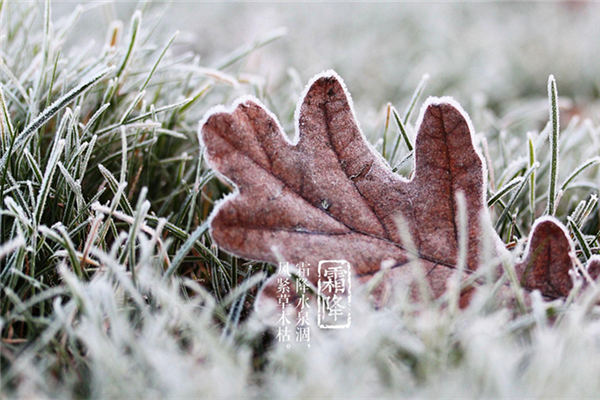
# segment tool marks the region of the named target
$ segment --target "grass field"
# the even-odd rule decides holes
[[[583,291],[578,281],[568,299],[547,302],[534,292],[528,309],[507,309],[497,303],[492,284],[482,286],[467,309],[447,308],[446,298],[416,304],[401,292],[388,308],[374,309],[366,286],[353,291],[352,328],[338,331],[314,330],[310,348],[281,345],[251,311],[257,288],[275,267],[232,257],[211,243],[206,222],[214,203],[232,190],[203,163],[197,125],[209,108],[251,93],[268,106],[292,135],[296,102],[308,78],[324,69],[333,68],[347,81],[364,134],[403,176],[412,171],[412,156],[392,118],[386,127],[387,103],[396,107],[411,139],[418,109],[427,95],[453,95],[471,115],[488,167],[488,200],[494,226],[511,251],[510,265],[521,257],[532,222],[546,211],[552,159],[548,138],[553,132],[547,86],[550,73],[557,78],[560,119],[557,219],[583,235],[575,243],[578,259],[585,262],[584,248],[600,253],[599,177],[600,141],[598,5],[584,3],[516,4],[284,4],[86,3],[0,2],[0,381],[2,398],[286,398],[429,397],[434,398],[597,397],[600,392],[600,289],[593,283]],[[398,152],[391,161],[389,147],[398,142]]]

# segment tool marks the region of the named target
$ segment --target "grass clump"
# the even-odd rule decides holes
[[[1,195],[0,232],[2,267],[0,272],[3,388],[14,388],[20,378],[14,361],[28,359],[21,353],[35,341],[31,360],[61,376],[72,350],[82,356],[81,342],[58,342],[57,306],[73,318],[96,304],[90,291],[81,289],[103,275],[107,285],[126,286],[141,307],[148,299],[143,297],[143,266],[164,272],[165,278],[176,272],[202,284],[219,300],[248,275],[249,267],[212,249],[203,223],[213,202],[226,188],[212,180],[213,173],[203,168],[197,136],[197,123],[208,106],[228,99],[239,91],[259,90],[217,69],[201,67],[195,54],[172,51],[173,38],[160,44],[159,33],[143,28],[155,24],[158,16],[152,9],[134,14],[126,33],[119,22],[109,26],[106,42],[96,47],[62,47],[85,8],[77,7],[71,15],[53,24],[50,3],[21,5],[3,3],[0,58],[0,191]],[[130,295],[121,293],[115,301],[123,300]],[[83,291],[75,295],[76,286]]]
[[[55,22],[50,5],[0,3],[0,272],[1,386],[6,397],[191,398],[358,396],[464,397],[587,396],[599,392],[598,291],[593,283],[583,293],[578,281],[569,299],[546,302],[534,293],[530,307],[513,311],[496,305],[497,282],[483,284],[467,310],[447,309],[453,295],[415,305],[401,289],[389,308],[376,310],[370,305],[367,286],[354,291],[352,329],[334,332],[314,330],[310,348],[278,345],[249,311],[254,292],[270,267],[226,255],[210,242],[205,222],[214,202],[230,190],[203,165],[196,124],[209,107],[249,92],[272,104],[265,81],[244,73],[243,59],[278,36],[279,32],[235,50],[211,65],[202,65],[195,54],[178,47],[176,32],[165,32],[159,23],[161,11],[149,6],[133,13],[128,25],[115,20],[98,46],[65,45],[87,7],[79,7],[70,15]],[[567,224],[577,244],[577,255],[582,262],[599,251],[597,148],[586,143],[600,143],[599,129],[592,122],[570,118],[558,136],[558,97],[551,90],[551,120],[539,119],[539,129],[521,133],[520,122],[530,113],[518,110],[502,117],[484,103],[476,103],[470,109],[488,168],[488,200],[499,235],[515,250],[507,264],[515,263],[534,219],[550,211]],[[403,103],[386,106],[385,113],[368,122],[366,133],[398,173],[409,176],[412,168],[415,111],[427,89],[425,76]],[[283,126],[291,126],[297,88],[292,82],[275,95]]]

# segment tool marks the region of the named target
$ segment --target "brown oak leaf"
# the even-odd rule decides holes
[[[473,272],[479,265],[481,241],[485,235],[492,238],[494,255],[504,251],[503,245],[491,226],[485,199],[486,175],[482,158],[476,149],[470,120],[460,106],[449,98],[430,98],[422,108],[416,137],[414,177],[409,181],[392,172],[386,161],[370,146],[357,124],[349,96],[340,78],[333,71],[314,77],[298,106],[296,139],[290,143],[274,116],[254,98],[240,99],[231,110],[220,108],[209,113],[201,125],[201,135],[209,165],[237,187],[237,191],[220,202],[211,215],[210,232],[213,239],[222,249],[245,258],[275,263],[282,259],[293,263],[306,262],[314,271],[320,259],[344,259],[350,262],[357,276],[364,281],[380,270],[383,261],[393,260],[392,272],[400,270],[411,258],[403,243],[398,222],[400,214],[407,225],[434,296],[442,294],[457,262],[458,238],[456,193],[463,192],[468,222],[468,253],[465,272]],[[309,274],[309,280],[316,281],[316,271]]]
[[[257,99],[249,97],[238,100],[230,110],[220,107],[208,113],[201,125],[201,136],[209,165],[238,189],[218,204],[210,216],[210,232],[213,239],[222,249],[244,258],[275,263],[283,260],[293,263],[304,262],[309,268],[308,279],[314,284],[317,278],[315,269],[321,259],[344,259],[350,262],[360,281],[368,280],[381,269],[384,262],[391,263],[388,282],[403,278],[403,266],[417,256],[434,296],[440,296],[445,290],[448,279],[456,268],[459,236],[457,216],[457,193],[462,193],[466,205],[468,244],[465,273],[473,273],[479,265],[482,238],[489,237],[493,243],[490,256],[501,255],[506,249],[491,226],[485,199],[486,175],[485,166],[475,146],[470,120],[460,106],[449,98],[429,98],[421,109],[416,137],[414,177],[409,181],[392,172],[387,163],[370,145],[358,127],[349,95],[337,73],[327,72],[313,78],[297,108],[296,137],[293,142],[288,140],[276,119]],[[574,271],[573,245],[565,228],[555,219],[547,217],[538,220],[533,226],[523,260],[516,265],[517,275],[523,287],[529,290],[538,290],[548,298],[565,297],[573,286],[571,275]],[[412,254],[404,245],[399,226],[400,215],[407,226],[415,246]],[[600,274],[600,257],[593,257],[586,267],[593,280]],[[276,275],[265,285],[262,297],[276,298]],[[461,294],[460,305],[468,303],[473,290],[467,289]]]
[[[573,265],[572,243],[564,227],[552,218],[539,218],[532,228],[524,259],[514,267],[523,287],[531,290],[538,289],[547,296],[552,297],[567,296],[573,285],[569,272]]]
[[[600,275],[600,256],[597,255],[593,255],[588,261],[586,268],[589,275],[592,280],[596,281]]]
[[[538,289],[541,293],[550,298],[564,297],[568,295],[573,286],[572,274],[578,274],[574,267],[575,261],[575,253],[573,244],[565,227],[557,220],[551,217],[545,217],[537,220],[532,229],[523,260],[514,267],[523,287],[530,290]],[[600,257],[592,256],[585,267],[590,277],[594,280],[600,275]]]

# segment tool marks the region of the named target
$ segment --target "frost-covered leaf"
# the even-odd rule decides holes
[[[600,256],[596,255],[590,258],[586,266],[587,272],[589,275],[591,279],[596,280],[600,274]]]
[[[543,294],[550,297],[567,296],[573,285],[569,272],[573,266],[573,246],[566,230],[559,222],[552,218],[546,217],[538,220],[534,225],[531,232],[524,258],[515,268],[522,286],[530,290],[538,289]]]
[[[547,297],[554,298],[567,296],[573,286],[572,275],[581,275],[575,268],[575,251],[573,243],[565,227],[557,220],[551,217],[539,218],[532,228],[523,260],[515,266],[516,271],[522,286],[530,290],[538,290]],[[600,256],[594,255],[588,261],[584,267],[591,279],[596,280],[600,274]]]
[[[409,181],[392,172],[387,164],[369,144],[358,127],[349,97],[340,78],[332,71],[314,78],[298,107],[297,138],[293,144],[287,140],[275,117],[254,98],[240,99],[232,110],[218,109],[208,114],[201,128],[207,159],[211,166],[239,189],[220,203],[213,212],[210,226],[213,240],[225,250],[245,258],[277,263],[281,258],[292,263],[306,262],[314,271],[320,259],[348,259],[360,280],[367,280],[380,269],[383,261],[392,260],[392,275],[416,255],[419,259],[435,296],[444,292],[447,280],[456,267],[459,237],[456,194],[463,192],[466,207],[468,244],[465,273],[473,272],[479,266],[481,241],[486,236],[492,238],[494,255],[502,251],[502,244],[489,223],[485,198],[485,177],[482,159],[474,147],[470,121],[459,105],[449,98],[429,98],[422,109],[416,141],[414,178]],[[399,223],[399,216],[406,222],[416,248],[416,254],[410,254],[403,241]],[[308,276],[314,283],[316,271]]]

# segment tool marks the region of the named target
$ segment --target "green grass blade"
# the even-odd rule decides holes
[[[116,72],[117,79],[121,78],[127,67],[130,61],[136,45],[138,38],[141,22],[141,12],[138,10],[133,14],[130,25],[129,36],[129,41],[127,49],[125,54]]]
[[[535,178],[536,176],[535,170],[530,174],[529,191],[529,208],[531,217],[531,221],[535,220],[535,191],[536,187],[535,186],[536,182]],[[528,145],[529,165],[530,169],[536,162],[535,148],[531,134],[528,134]]]
[[[36,203],[34,218],[35,224],[40,224],[42,215],[44,213],[46,201],[51,188],[53,178],[59,159],[62,154],[65,144],[65,139],[60,139],[54,148],[49,158],[40,188]]]
[[[548,195],[548,201],[546,213],[553,216],[555,213],[556,189],[558,177],[559,151],[559,121],[558,98],[555,77],[551,74],[548,81],[548,93],[550,109],[550,119],[552,129],[550,135],[551,157],[550,181]]]
[[[577,242],[579,246],[582,251],[585,260],[588,260],[591,256],[591,251],[584,237],[584,236],[575,222],[571,217],[568,217],[568,224],[572,231]]]
[[[404,117],[403,121],[404,125],[408,124],[411,115],[421,95],[424,90],[429,79],[429,74],[424,74],[412,95],[408,106],[404,113]]]

